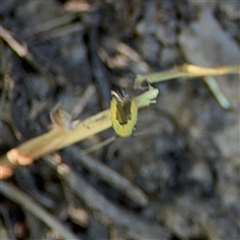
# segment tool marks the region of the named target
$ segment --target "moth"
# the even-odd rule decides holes
[[[134,129],[137,122],[138,108],[137,101],[133,98],[131,99],[128,95],[124,94],[122,96],[118,93],[112,90],[111,95],[112,93],[112,98],[110,106],[111,116],[112,126],[116,133],[118,135],[122,137],[127,137],[132,135]]]

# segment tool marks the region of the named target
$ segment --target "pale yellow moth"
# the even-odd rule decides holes
[[[118,135],[122,137],[127,137],[132,135],[135,126],[137,122],[138,108],[137,102],[134,98],[132,99],[127,95],[125,94],[122,96],[113,90],[111,93],[112,94],[112,98],[110,107],[111,115],[112,126],[116,133]]]

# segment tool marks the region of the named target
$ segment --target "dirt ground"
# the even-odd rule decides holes
[[[59,151],[56,156],[72,170],[72,176],[77,176],[79,182],[63,179],[46,159],[39,159],[29,166],[17,168],[12,177],[1,182],[17,187],[16,191],[24,192],[32,201],[46,210],[54,220],[63,223],[63,228],[75,235],[75,239],[157,239],[180,240],[240,240],[240,96],[239,75],[229,75],[216,78],[221,88],[231,105],[229,109],[223,109],[216,100],[202,78],[192,79],[176,79],[153,85],[159,89],[157,103],[139,111],[138,122],[133,136],[126,138],[118,138],[112,143],[86,155],[82,155],[81,151],[97,144],[116,134],[110,129],[79,143]],[[0,14],[1,24],[20,43],[27,47],[30,58],[19,57],[2,39],[0,60],[1,118],[0,150],[2,154],[24,142],[49,131],[53,127],[49,115],[52,109],[59,103],[65,111],[72,112],[81,101],[83,95],[90,86],[94,86],[92,95],[78,118],[82,120],[109,107],[112,89],[122,89],[133,97],[140,93],[133,90],[133,84],[136,74],[144,74],[166,70],[185,63],[189,63],[205,67],[214,67],[240,63],[240,1],[195,1],[189,0],[129,1],[121,0],[87,1],[44,0],[40,1],[24,0],[3,0],[0,4]],[[29,213],[28,206],[9,199],[4,193],[0,198],[0,219],[1,239],[68,239],[42,221],[38,214]],[[91,161],[97,164],[96,168],[87,166]],[[105,181],[111,174],[115,177],[112,181]],[[118,189],[117,184],[130,188]],[[102,167],[107,167],[105,172],[101,172]]]

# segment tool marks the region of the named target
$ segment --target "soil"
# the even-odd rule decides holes
[[[78,176],[85,181],[87,187],[78,189],[84,197],[75,194],[74,185],[65,182],[42,158],[28,166],[17,168],[12,177],[6,180],[28,195],[34,201],[44,208],[57,220],[80,239],[166,239],[173,240],[240,239],[240,152],[239,148],[240,120],[239,76],[229,75],[215,78],[231,105],[230,109],[223,109],[216,100],[202,78],[192,79],[176,79],[153,85],[159,89],[157,103],[139,111],[138,122],[133,136],[126,138],[118,138],[112,143],[94,152],[88,153],[88,157],[108,167],[142,190],[147,198],[143,204],[128,198],[111,183],[106,183],[103,178],[80,163],[76,152],[99,143],[114,135],[114,131],[110,129],[79,143],[58,152],[58,156]],[[1,113],[1,136],[0,150],[2,154],[26,141],[49,131],[53,125],[48,114],[59,102],[64,110],[70,113],[78,104],[87,88],[93,84],[95,92],[87,103],[78,119],[81,120],[110,107],[111,90],[123,90],[133,97],[140,93],[132,88],[136,74],[144,74],[166,70],[185,63],[189,63],[205,67],[214,67],[240,63],[240,1],[179,1],[173,0],[149,1],[127,1],[59,0],[39,1],[23,0],[19,1],[3,0],[0,6],[1,25],[10,32],[15,39],[26,47],[31,55],[30,59],[19,57],[4,41],[0,39],[1,49],[0,64]],[[63,239],[57,232],[52,230],[21,206],[1,194],[0,200],[1,225],[2,239]],[[83,198],[93,191],[89,201]]]

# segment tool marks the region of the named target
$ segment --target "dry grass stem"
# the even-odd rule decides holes
[[[150,84],[158,83],[159,82],[169,80],[176,78],[192,78],[196,77],[213,76],[219,75],[234,74],[240,74],[240,65],[238,64],[239,65],[222,66],[214,68],[206,68],[193,65],[189,64],[185,64],[183,65],[170,70],[161,72],[153,73],[145,75],[137,75],[135,79],[135,83],[134,88],[137,89],[141,88],[142,82],[146,81]]]
[[[35,216],[46,224],[49,228],[57,230],[62,237],[67,240],[71,239],[72,240],[79,240],[79,238],[77,237],[72,233],[62,224],[55,218],[39,205],[31,198],[26,194],[21,191],[13,185],[4,181],[1,181],[1,185],[0,190],[1,194],[10,199],[17,204],[23,207]]]
[[[76,161],[78,161],[83,167],[97,175],[98,177],[110,185],[141,206],[146,206],[148,202],[148,199],[146,195],[141,189],[134,185],[128,180],[119,174],[115,171],[98,161],[97,161],[90,157],[86,155],[80,153],[79,148],[78,150],[76,146],[71,146],[70,148],[66,150],[71,158],[76,158],[77,155],[77,157]]]

